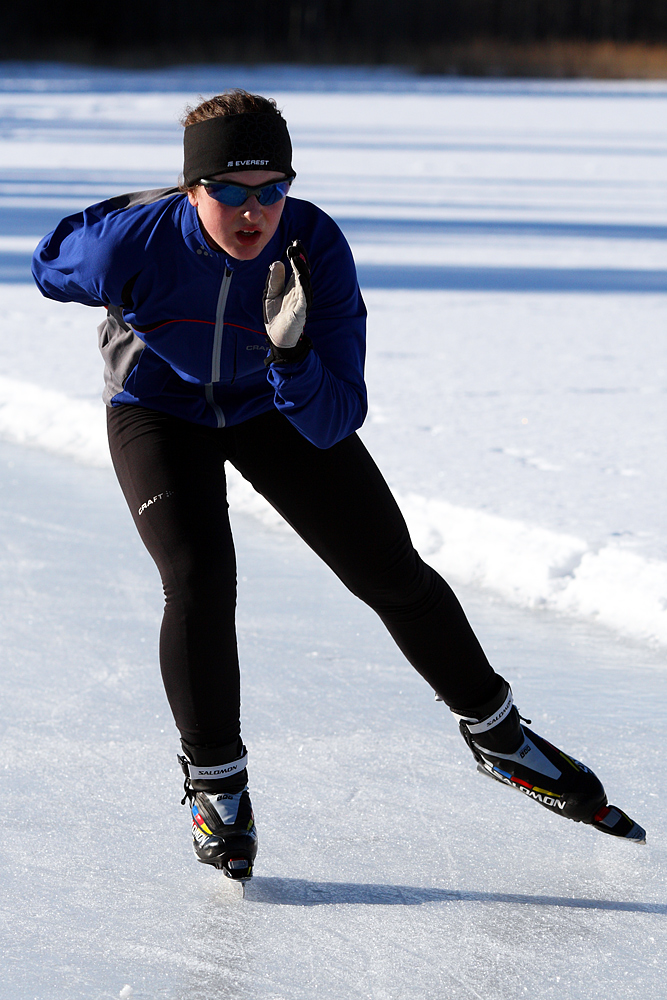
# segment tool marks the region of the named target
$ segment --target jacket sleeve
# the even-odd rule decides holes
[[[274,390],[274,404],[306,438],[319,448],[328,448],[349,435],[362,425],[367,411],[367,398],[364,376],[366,326],[366,310],[358,285],[355,266],[349,246],[337,226],[325,215],[324,232],[317,232],[306,247],[309,253],[313,291],[313,302],[304,330],[313,343],[313,350],[298,364],[270,364],[268,378]]]
[[[113,202],[108,200],[62,220],[55,230],[42,239],[33,254],[32,273],[38,287],[44,296],[63,302],[73,301],[92,306],[122,305],[122,289],[132,272],[133,242],[127,239],[125,219],[120,221]],[[119,240],[122,236],[124,243],[121,251]]]

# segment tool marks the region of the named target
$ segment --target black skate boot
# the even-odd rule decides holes
[[[575,821],[592,825],[603,832],[639,843],[645,843],[646,832],[618,808],[607,804],[607,798],[601,782],[591,770],[521,724],[522,720],[513,702],[511,687],[500,677],[501,687],[496,697],[471,711],[452,709],[453,714],[458,718],[461,732],[478,764],[479,771],[522,792],[553,812]]]
[[[182,742],[184,756],[177,757],[185,775],[185,795],[181,803],[189,802],[193,820],[192,827],[194,852],[199,861],[221,869],[228,878],[242,881],[251,878],[258,840],[247,783],[247,752],[240,740],[231,746],[219,748],[198,748]]]

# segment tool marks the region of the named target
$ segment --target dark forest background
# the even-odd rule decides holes
[[[199,5],[166,0],[154,4],[141,0],[46,2],[35,0],[29,5],[5,5],[0,30],[0,59],[47,59],[98,64],[143,67],[194,62],[278,62],[399,65],[430,73],[470,73],[479,75],[616,76],[667,76],[667,0],[283,0],[210,0]]]

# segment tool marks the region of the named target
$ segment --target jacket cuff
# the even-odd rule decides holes
[[[269,341],[270,345],[270,353],[265,360],[266,368],[272,364],[295,364],[302,361],[308,354],[312,348],[312,342],[309,337],[302,334],[297,344],[290,348],[280,348]]]

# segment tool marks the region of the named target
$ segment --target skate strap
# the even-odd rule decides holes
[[[238,773],[247,767],[248,756],[247,751],[242,757],[235,761],[218,765],[200,766],[195,765],[184,757],[179,758],[184,764],[184,771],[187,767],[187,773],[191,780],[199,780],[204,779],[213,780],[228,777]]]
[[[506,717],[512,708],[513,704],[513,698],[511,689],[509,689],[506,699],[502,705],[498,710],[482,720],[468,717],[460,715],[453,711],[454,716],[457,720],[466,722],[466,727],[470,733],[474,735],[486,732],[500,724]]]

